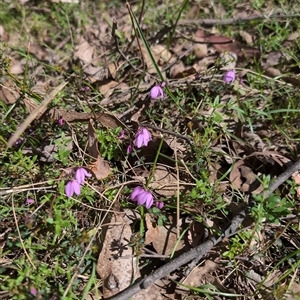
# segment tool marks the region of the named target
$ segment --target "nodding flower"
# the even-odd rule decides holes
[[[153,204],[153,195],[148,191],[139,186],[135,187],[131,194],[131,200],[135,202],[137,202],[138,205],[145,205],[145,206],[148,210]]]
[[[134,144],[137,148],[141,148],[143,146],[147,146],[149,142],[152,138],[151,134],[147,129],[142,127],[143,128],[140,128],[136,134],[134,142]]]

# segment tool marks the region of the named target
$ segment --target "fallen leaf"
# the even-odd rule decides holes
[[[147,230],[145,236],[145,245],[147,245],[153,242],[157,237],[159,233],[159,229],[156,223],[152,221],[151,215],[148,213],[146,213],[145,218]]]
[[[178,62],[170,68],[170,78],[173,79],[173,78],[177,78],[178,75],[180,77],[178,78],[182,78],[180,74],[182,74],[185,70],[185,66],[183,62],[181,61]]]
[[[5,32],[4,28],[1,24],[0,27],[0,41],[3,42],[8,42],[10,38],[9,34]]]
[[[163,45],[158,44],[151,47],[152,56],[153,54],[155,58],[159,65],[164,65],[170,61],[172,57],[172,56],[171,52]]]
[[[158,233],[156,237],[152,242],[152,244],[157,253],[161,255],[170,255],[174,250],[175,248],[175,253],[178,255],[186,251],[188,247],[186,246],[184,241],[182,240],[181,239],[178,243],[176,226],[172,225],[166,225],[162,226],[157,226],[158,229]]]
[[[121,213],[114,213],[111,221],[111,225],[107,228],[104,241],[101,252],[98,258],[97,267],[97,271],[103,282],[103,296],[106,298],[111,297],[130,286],[135,280],[141,276],[138,267],[137,259],[134,255],[133,248],[128,245],[129,241],[131,240],[132,234],[131,228],[124,220]],[[141,290],[139,293],[130,298],[134,300],[161,300],[163,299],[156,286],[152,284],[149,288]]]
[[[116,89],[128,89],[128,85],[126,83],[114,81],[113,80],[106,83],[102,84],[99,85],[99,90],[102,95],[106,97],[109,97],[115,90]]]
[[[205,262],[204,266],[199,266],[194,268],[188,277],[184,278],[181,282],[183,284],[189,286],[198,287],[202,285],[207,283],[206,280],[206,275],[214,271],[218,268],[218,263],[208,259],[209,260],[205,260]],[[177,289],[176,290],[179,294],[186,293],[189,289],[189,288],[179,285]]]
[[[88,147],[89,153],[92,157],[96,159],[96,161],[86,167],[92,172],[98,180],[101,180],[105,178],[109,175],[110,171],[110,167],[109,163],[102,158],[98,148],[98,141],[97,136],[94,129],[92,120],[89,121],[88,132]]]
[[[19,94],[19,89],[14,83],[12,80],[8,79],[0,85],[0,99],[6,104],[12,104],[16,102],[20,95]]]
[[[241,37],[245,40],[248,45],[253,45],[253,41],[252,34],[251,36],[248,32],[241,30],[240,29],[239,33]]]
[[[48,61],[50,60],[50,56],[49,53],[45,47],[43,47],[36,43],[29,43],[27,47],[28,52],[34,55],[39,60],[44,61]]]
[[[158,194],[166,197],[170,197],[176,195],[177,191],[177,183],[178,181],[175,174],[171,172],[171,169],[164,165],[157,165],[153,173],[153,177],[149,186],[151,189],[155,190]],[[182,187],[181,185],[180,189],[181,191]]]
[[[95,48],[89,44],[86,40],[82,38],[79,45],[77,47],[76,45],[74,56],[75,58],[79,58],[84,64],[92,62],[95,50]]]

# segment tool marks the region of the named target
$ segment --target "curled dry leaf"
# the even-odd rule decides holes
[[[151,215],[148,213],[146,213],[145,218],[147,230],[145,236],[145,245],[149,245],[151,243],[158,237],[159,233],[159,229],[156,223],[152,221]]]
[[[180,282],[184,285],[196,287],[203,285],[208,283],[206,279],[206,276],[217,269],[218,267],[218,263],[214,262],[211,260],[205,260],[205,264],[201,267],[199,266],[193,269],[192,271],[187,278],[185,278]],[[176,291],[181,294],[185,293],[189,290],[188,288],[181,285],[180,285],[178,289]]]
[[[128,244],[131,239],[132,235],[131,227],[125,222],[121,213],[115,213],[112,218],[111,225],[107,229],[102,249],[97,262],[97,272],[103,281],[103,296],[106,298],[111,297],[128,287],[138,278],[141,276],[138,267],[137,259],[133,250]],[[130,298],[134,300],[161,300],[163,299],[161,295],[154,284],[150,287],[142,290],[137,294]]]
[[[257,194],[261,192],[263,188],[258,179],[255,171],[257,172],[256,167],[258,170],[262,170],[261,165],[264,164],[269,164],[272,166],[276,165],[282,168],[286,168],[291,164],[291,160],[285,157],[279,153],[274,151],[264,151],[262,152],[254,152],[243,159],[239,160],[234,164],[229,177],[233,188],[241,190],[243,192],[250,192],[254,194]],[[251,158],[256,158],[257,162],[253,162],[251,166],[249,160]],[[274,167],[272,167],[272,171],[276,171]]]
[[[157,253],[161,255],[170,255],[176,247],[176,252],[184,252],[184,241],[180,240],[178,244],[177,243],[176,227],[170,226],[171,225],[166,225],[164,226],[158,226],[158,233],[157,237],[152,243],[153,246]]]
[[[240,29],[239,33],[241,37],[245,40],[248,45],[253,45],[253,40],[252,35],[245,31],[241,30]]]
[[[150,189],[157,190],[155,191],[161,195],[168,197],[176,195],[177,191],[177,181],[178,181],[175,174],[171,172],[171,169],[164,165],[157,165],[154,171],[153,175],[153,179],[152,179],[150,184],[149,185]],[[182,189],[182,187],[179,188]]]
[[[173,79],[177,78],[177,76],[180,78],[182,78],[180,74],[182,74],[185,70],[185,66],[183,62],[181,61],[178,62],[170,68],[170,78]]]
[[[99,155],[96,161],[97,162],[91,163],[93,164],[88,165],[88,168],[94,173],[95,177],[99,180],[101,180],[105,178],[109,175],[110,171],[110,167],[109,163],[102,158],[99,153]]]
[[[88,169],[90,169],[98,180],[102,180],[108,176],[110,172],[110,168],[109,163],[102,158],[98,148],[98,141],[97,136],[95,132],[95,130],[93,126],[93,121],[92,118],[89,122],[88,131],[88,149],[89,153],[92,157],[96,159],[96,161],[88,166]]]
[[[19,94],[19,89],[10,78],[8,80],[1,84],[0,87],[0,99],[6,104],[12,104],[16,102],[20,95]]]
[[[8,42],[10,38],[9,34],[5,32],[4,28],[1,24],[0,27],[0,41],[3,42]]]
[[[171,61],[172,55],[168,49],[163,45],[158,44],[151,47],[152,54],[153,54],[156,60],[157,62],[158,60],[159,65],[163,65]]]
[[[109,128],[113,128],[114,129],[120,126],[121,127],[126,127],[118,118],[111,114],[107,113],[87,113],[72,111],[70,111],[62,109],[49,109],[48,114],[51,118],[56,120],[61,117],[67,122],[88,122],[91,118],[95,119],[95,121],[100,123],[103,127]]]
[[[79,45],[77,47],[76,45],[74,56],[75,58],[79,58],[84,64],[92,62],[94,56],[95,48],[89,44],[86,40],[82,38]]]
[[[99,90],[102,95],[106,97],[108,97],[117,89],[124,90],[129,88],[127,84],[125,83],[114,81],[110,81],[108,82],[99,86]]]
[[[39,45],[40,44],[34,43],[29,43],[27,47],[29,53],[33,54],[38,60],[43,61],[50,61],[50,55],[46,48]]]

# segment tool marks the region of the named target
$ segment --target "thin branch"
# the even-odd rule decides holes
[[[247,207],[234,217],[228,227],[224,228],[221,235],[218,237],[212,237],[203,243],[176,258],[162,266],[145,278],[139,280],[133,285],[124,290],[118,294],[112,297],[108,298],[108,300],[126,300],[128,299],[142,290],[147,288],[153,284],[158,280],[178,269],[182,266],[195,259],[197,259],[197,261],[207,254],[212,248],[224,239],[236,232],[238,228],[246,217],[250,209],[255,203],[254,201],[250,201]],[[300,159],[290,167],[272,182],[267,190],[260,193],[261,196],[268,197],[283,183],[295,172],[300,169]]]

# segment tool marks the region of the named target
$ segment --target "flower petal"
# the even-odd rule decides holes
[[[146,194],[147,192],[143,190],[143,192],[138,195],[136,199],[137,199],[137,203],[138,205],[142,205],[146,202],[146,198],[147,194]]]
[[[144,192],[146,193],[145,198],[145,205],[148,210],[153,204],[153,198],[152,194],[148,191]]]
[[[234,81],[236,76],[235,73],[235,71],[233,70],[229,70],[231,71],[227,71],[224,76],[223,79],[225,83],[230,83]]]
[[[131,194],[131,196],[130,196],[132,201],[137,201],[137,199],[138,195],[142,193],[143,191],[144,193],[144,189],[142,187],[138,186],[134,188]]]
[[[137,148],[141,148],[143,145],[143,140],[144,140],[143,136],[139,133],[138,135],[137,133],[136,139],[135,137],[134,143]]]
[[[70,181],[66,184],[65,189],[65,193],[69,198],[73,196],[74,192],[74,190],[73,186],[72,181]]]
[[[80,195],[81,191],[81,185],[75,180],[72,181],[74,192],[76,195]]]

